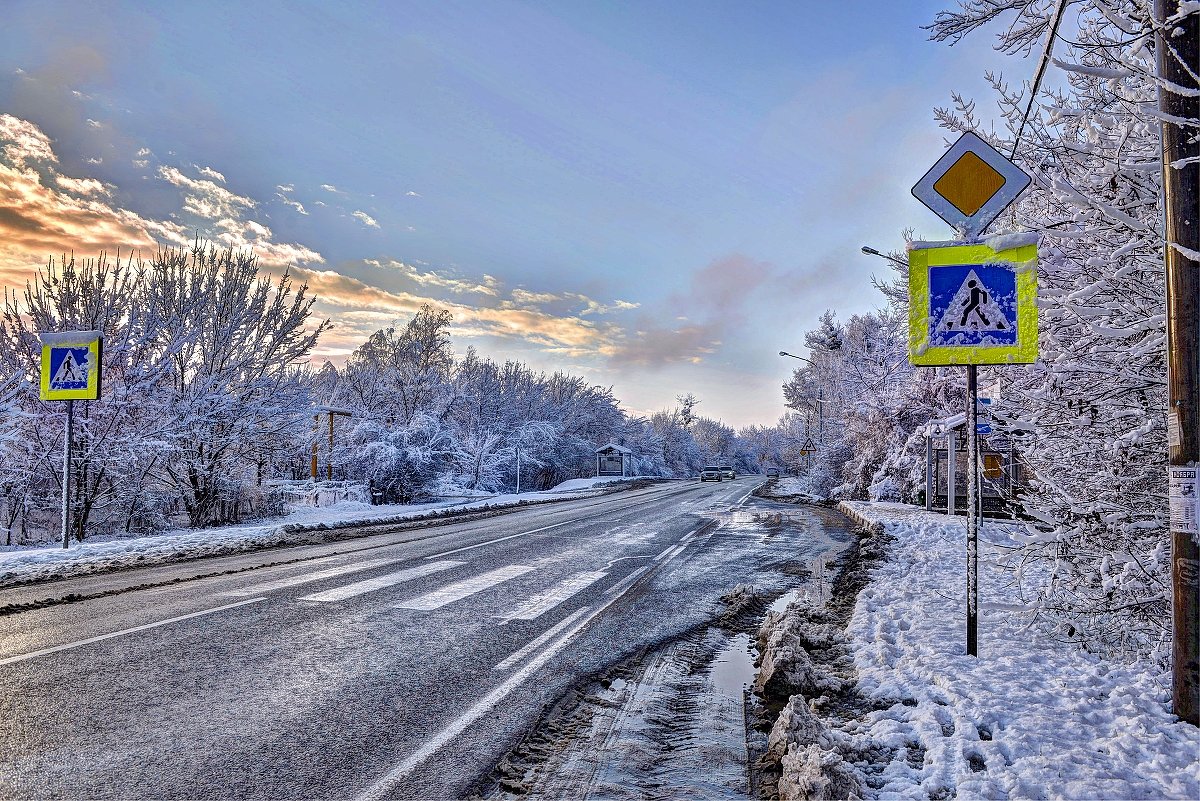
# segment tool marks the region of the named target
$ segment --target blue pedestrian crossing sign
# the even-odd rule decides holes
[[[102,336],[100,331],[75,331],[71,332],[49,332],[41,334],[42,355],[41,368],[40,396],[41,400],[94,400],[100,397],[101,373]]]
[[[1037,358],[1037,253],[1036,240],[1009,239],[1006,249],[996,250],[986,244],[936,243],[915,243],[909,252],[910,323],[909,330],[909,353],[912,364],[929,366],[983,364],[1033,363]]]

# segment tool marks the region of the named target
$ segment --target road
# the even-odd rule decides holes
[[[39,598],[107,594],[75,603],[54,604],[0,617],[0,790],[5,797],[368,798],[461,796],[574,682],[711,617],[716,598],[767,559],[784,558],[752,536],[740,536],[736,509],[760,481],[747,478],[719,483],[675,482],[579,501],[537,506],[495,518],[313,546],[194,562],[0,592],[0,606]]]

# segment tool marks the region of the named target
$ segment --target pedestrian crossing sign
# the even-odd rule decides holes
[[[42,356],[41,367],[40,396],[41,400],[94,400],[100,398],[102,338],[101,331],[71,331],[41,333]]]
[[[1037,245],[1024,243],[998,251],[985,244],[912,243],[909,252],[909,284],[910,300],[909,353],[912,364],[925,366],[1032,363],[1037,360]]]

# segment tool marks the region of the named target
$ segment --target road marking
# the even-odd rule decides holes
[[[172,623],[215,613],[246,605],[262,602],[267,599],[260,597],[188,614],[86,639],[16,656],[0,659],[0,666],[63,651],[117,637],[142,631]]]
[[[579,522],[584,518],[580,518],[519,533],[498,538],[473,545],[446,551],[425,557],[425,559],[433,559],[466,551],[509,540],[567,525],[571,523]]]
[[[397,608],[430,611],[465,598],[532,571],[534,567],[522,565],[508,565],[447,586],[393,605]]]
[[[569,644],[573,637],[620,598],[651,566],[640,568],[615,587],[609,590],[610,593],[619,588],[620,592],[585,616],[561,637],[532,659],[522,668],[499,685],[463,714],[433,737],[374,784],[357,796],[356,801],[375,801],[389,795],[398,781],[411,773],[434,754],[461,735],[468,727],[487,713],[535,673],[538,669]]]
[[[596,571],[579,573],[565,579],[558,584],[534,596],[516,611],[503,617],[504,622],[515,620],[533,620],[607,575],[607,572]]]
[[[566,628],[589,610],[585,607],[578,610],[536,638],[495,666],[493,670],[502,671],[507,670],[519,662],[525,657]]]
[[[334,602],[346,600],[366,593],[386,588],[464,564],[461,562],[447,560],[407,569],[299,598],[303,601]]]
[[[221,596],[240,596],[257,595],[276,590],[336,577],[342,575],[392,564],[406,560],[410,557],[393,558],[368,560],[349,565],[342,566],[263,583],[240,589],[225,591],[217,594]]]
[[[670,561],[681,552],[685,549],[686,545],[676,545],[667,548],[664,552],[655,557],[654,561],[662,561],[664,564]]]
[[[639,579],[653,567],[652,565],[646,565],[636,570],[628,576],[625,580],[606,591],[606,595],[610,596],[614,596],[612,600],[614,601]]]

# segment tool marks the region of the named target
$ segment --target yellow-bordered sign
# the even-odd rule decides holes
[[[1026,239],[1010,238],[1005,249],[996,250],[985,244],[911,243],[909,251],[909,358],[914,365],[928,366],[1032,363],[1038,359],[1037,309],[1037,244]]]
[[[70,332],[49,332],[40,334],[42,348],[40,398],[44,400],[95,400],[101,396],[102,333],[98,331],[74,331]]]

